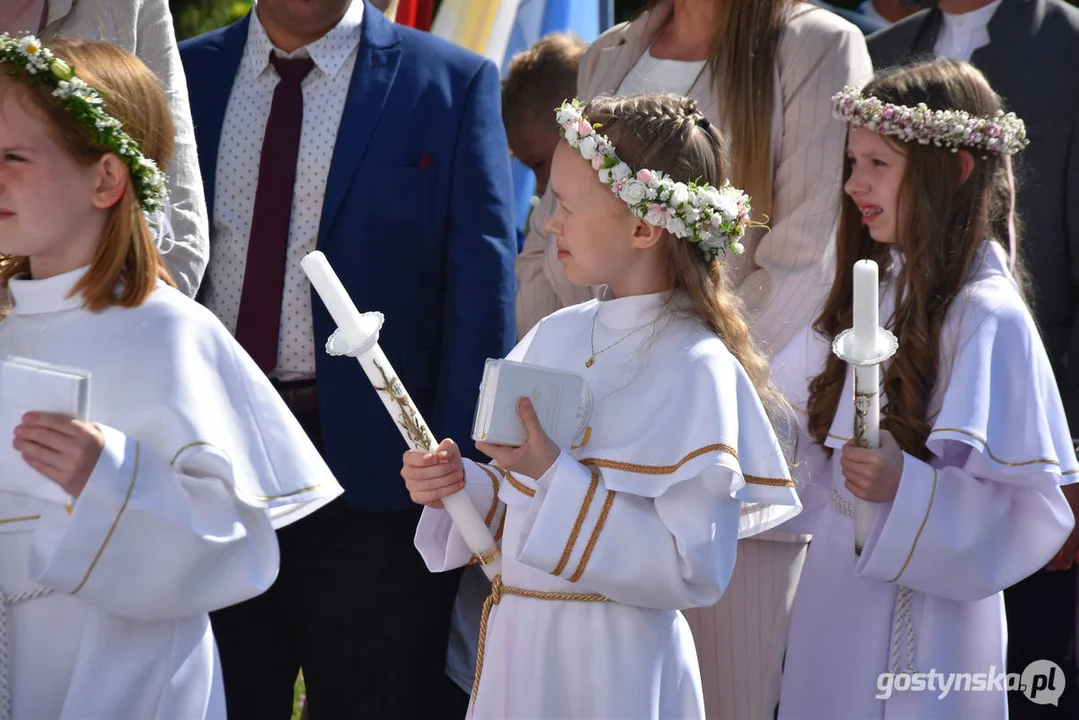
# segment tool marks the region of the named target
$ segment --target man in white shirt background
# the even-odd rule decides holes
[[[1017,206],[1023,229],[1020,250],[1031,280],[1028,294],[1062,394],[1073,438],[1079,434],[1079,171],[1079,10],[1060,0],[940,0],[928,8],[871,35],[867,42],[876,70],[935,55],[970,62],[981,70],[1006,106],[1025,121],[1030,142],[1015,173],[1018,187]],[[1041,571],[1005,591],[1009,642],[1007,671],[1021,673],[1030,662],[1043,659],[1057,663],[1066,675],[1066,685],[1058,706],[1034,704],[1017,691],[1009,694],[1010,718],[1079,718],[1079,678],[1076,674],[1076,601],[1075,532],[1065,552],[1068,562],[1051,566],[1059,569]],[[1031,458],[1006,458],[1018,464]],[[1074,493],[1076,486],[1069,486],[1065,493]]]

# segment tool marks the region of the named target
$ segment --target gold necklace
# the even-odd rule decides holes
[[[594,363],[597,356],[616,346],[637,332],[654,324],[655,320],[635,328],[612,344],[597,351],[594,346],[594,333],[597,317],[598,319],[599,307],[593,315],[590,336],[590,346],[591,354],[585,363],[585,368],[590,368]]]

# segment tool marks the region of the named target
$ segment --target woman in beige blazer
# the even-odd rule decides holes
[[[813,320],[833,277],[833,251],[845,133],[843,125],[831,118],[830,96],[847,85],[862,86],[873,72],[862,33],[854,25],[809,4],[787,0],[658,0],[632,22],[612,28],[595,41],[582,60],[578,78],[578,96],[584,100],[598,95],[664,91],[693,96],[706,116],[730,130],[734,165],[733,182],[751,194],[756,215],[767,214],[769,228],[746,237],[744,256],[726,259],[722,270],[747,306],[756,339],[772,354],[778,353],[797,331]],[[789,612],[809,538],[773,531],[739,543],[738,559],[730,585],[718,606],[687,611],[700,661],[708,717],[726,720],[771,720],[778,699]],[[566,280],[552,238],[542,231],[555,203],[549,191],[532,214],[530,230],[516,267],[518,332],[522,337],[539,319],[559,308],[589,299],[597,289],[573,286]],[[720,87],[732,87],[731,98],[723,98]],[[761,61],[747,63],[752,51]],[[754,26],[760,41],[751,41]]]
[[[169,179],[171,208],[170,219],[175,237],[173,246],[163,257],[179,289],[193,298],[202,279],[209,253],[209,230],[185,79],[179,56],[167,0],[0,0],[0,32],[19,34],[28,32],[46,37],[57,35],[111,43],[139,57],[160,79],[167,96],[176,133],[172,163],[166,170]]]

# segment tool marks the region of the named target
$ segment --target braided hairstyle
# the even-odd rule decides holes
[[[593,99],[582,108],[582,114],[592,124],[598,123],[622,160],[636,172],[642,169],[663,171],[675,181],[705,183],[719,188],[725,180],[729,166],[729,149],[726,135],[706,118],[692,98],[672,95],[641,95],[622,98],[600,97]],[[731,289],[721,271],[721,259],[709,262],[696,244],[668,235],[664,238],[669,288],[683,290],[692,301],[692,314],[722,340],[747,373],[773,423],[786,413],[788,406],[770,380],[769,364],[753,338],[745,318],[743,303]]]

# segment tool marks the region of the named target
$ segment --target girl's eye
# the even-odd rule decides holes
[[[874,158],[873,163],[875,167],[885,167],[886,165],[885,161],[875,159]]]
[[[22,162],[26,159],[14,153],[8,152],[4,154],[4,160],[14,162]]]

